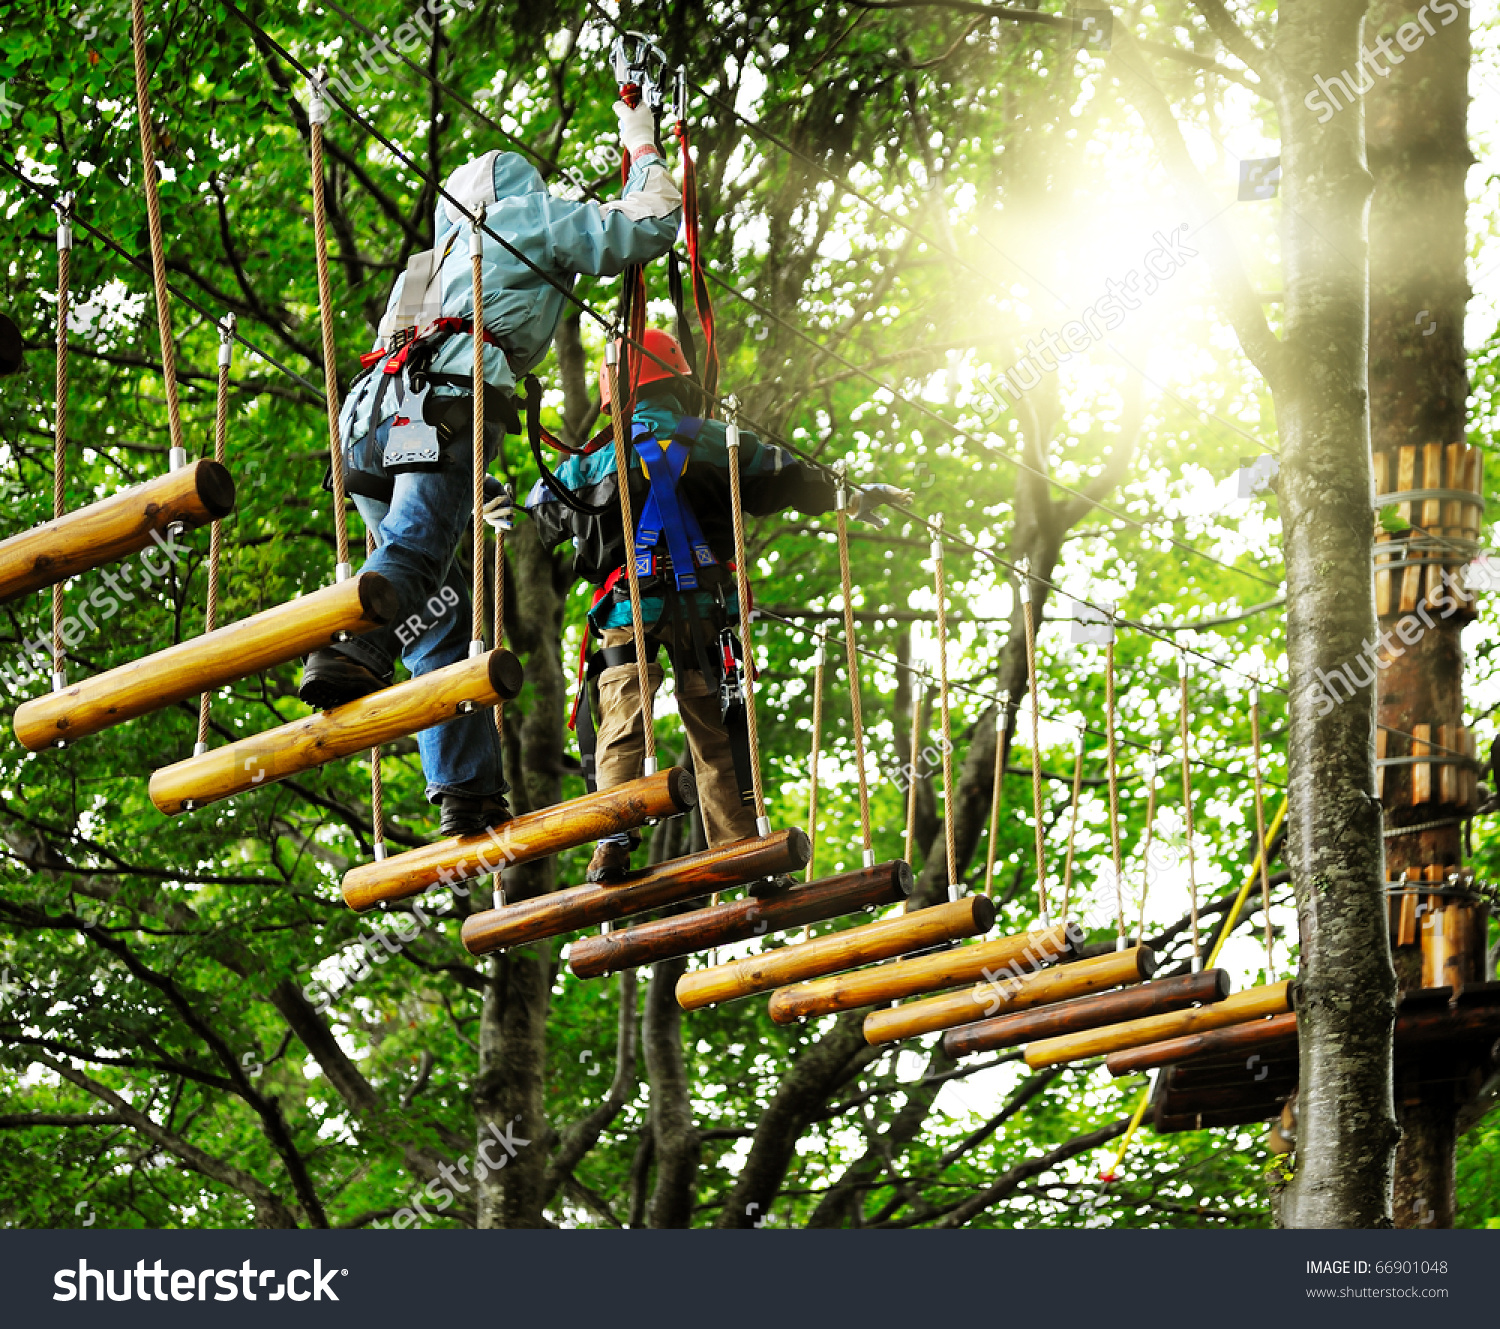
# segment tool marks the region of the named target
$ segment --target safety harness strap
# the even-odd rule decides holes
[[[651,550],[665,536],[676,589],[680,591],[696,590],[700,585],[697,569],[717,566],[717,561],[701,530],[691,507],[682,502],[677,488],[691,454],[690,443],[701,427],[701,420],[683,420],[665,448],[646,425],[638,425],[633,445],[642,462],[651,488],[636,529],[636,550]]]

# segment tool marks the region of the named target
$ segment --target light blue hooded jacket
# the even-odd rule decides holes
[[[495,151],[462,165],[445,181],[445,191],[471,211],[486,208],[485,225],[569,291],[579,273],[609,277],[665,254],[671,246],[681,220],[680,193],[658,154],[638,153],[620,198],[606,203],[569,201],[552,196],[538,172],[519,154]],[[491,385],[509,394],[518,379],[544,359],[567,303],[565,296],[492,236],[483,232],[484,323],[502,345],[485,347],[485,379]],[[435,211],[435,250],[415,257],[390,294],[375,350],[385,350],[393,333],[404,326],[423,326],[438,317],[471,318],[473,304],[469,220],[442,196]],[[386,390],[375,417],[385,358],[354,384],[341,409],[340,425],[344,446],[351,452],[398,410],[398,393]],[[440,344],[429,369],[436,375],[471,376],[474,356],[469,336],[450,336]],[[433,396],[467,393],[467,387],[434,385]],[[370,460],[355,454],[350,464],[368,470]]]

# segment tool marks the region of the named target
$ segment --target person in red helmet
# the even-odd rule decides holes
[[[664,647],[676,680],[676,699],[691,753],[708,845],[715,847],[756,834],[746,747],[728,660],[740,657],[731,627],[738,619],[726,425],[701,418],[702,391],[680,343],[665,331],[649,329],[640,347],[620,352],[634,396],[629,473],[650,687],[653,696],[664,674],[655,659]],[[576,710],[584,767],[591,786],[606,790],[643,774],[644,731],[613,449],[604,448],[588,456],[568,458],[555,477],[563,496],[544,478],[528,497],[527,508],[547,549],[573,539],[573,572],[597,588],[588,628],[601,647],[587,661],[587,672],[598,679],[599,722],[594,732],[585,681]],[[747,515],[765,515],[790,509],[812,516],[833,509],[836,493],[831,475],[742,429],[739,452],[742,502]],[[599,841],[587,874],[590,881],[618,881],[627,874],[633,839],[623,833]],[[876,484],[853,492],[853,515],[880,502],[907,502],[909,492]],[[612,410],[612,370],[600,367],[602,409]]]

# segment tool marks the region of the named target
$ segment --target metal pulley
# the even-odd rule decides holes
[[[669,119],[682,119],[686,101],[686,80],[684,71],[680,66],[675,72],[671,84],[672,101],[667,105],[668,78],[670,71],[666,55],[653,39],[641,32],[629,31],[617,37],[611,47],[611,65],[622,99],[633,108],[643,100],[658,117],[665,111]]]

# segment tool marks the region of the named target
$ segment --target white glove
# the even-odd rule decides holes
[[[653,113],[643,97],[636,107],[631,108],[622,99],[614,104],[614,111],[620,123],[620,137],[623,145],[633,158],[640,149],[655,146],[655,126]]]
[[[853,491],[849,516],[882,530],[886,524],[885,519],[874,515],[871,509],[882,504],[909,505],[914,499],[914,492],[884,484],[871,484]]]
[[[515,510],[515,495],[508,484],[501,494],[490,500],[483,507],[482,514],[485,521],[490,527],[498,532],[510,531],[514,528]]]

